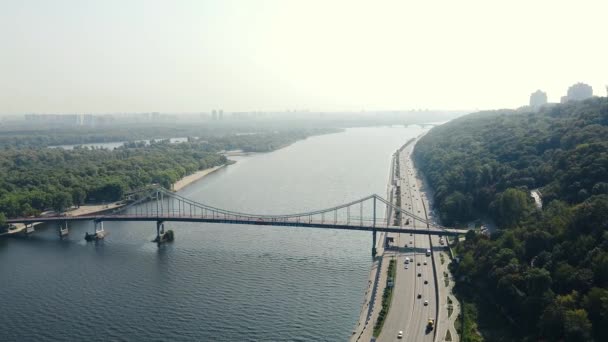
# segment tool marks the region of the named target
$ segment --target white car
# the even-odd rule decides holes
[[[428,306],[429,303],[428,300],[425,300],[424,302],[424,306]]]
[[[399,339],[403,338],[403,331],[399,331],[397,335],[398,340]]]
[[[409,265],[406,264],[405,267],[405,269],[409,269]]]
[[[424,264],[425,265],[427,265],[427,261],[425,259]]]

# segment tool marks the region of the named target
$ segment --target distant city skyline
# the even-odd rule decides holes
[[[0,75],[0,115],[35,113],[123,113],[146,112],[184,113],[209,112],[222,107],[225,113],[247,111],[281,111],[298,108],[313,111],[407,110],[413,109],[461,110],[516,108],[528,102],[531,90],[541,89],[548,94],[548,102],[558,102],[572,84],[582,82],[591,85],[597,95],[603,96],[608,77],[604,22],[608,3],[599,0],[559,3],[546,0],[499,2],[465,0],[457,2],[419,1],[253,1],[93,1],[59,0],[55,1],[15,0],[0,3]]]

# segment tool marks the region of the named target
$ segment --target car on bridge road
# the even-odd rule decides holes
[[[428,300],[425,300],[424,302],[424,306],[428,306],[429,303]]]
[[[397,335],[398,340],[399,339],[402,339],[403,337],[403,331],[399,331]]]

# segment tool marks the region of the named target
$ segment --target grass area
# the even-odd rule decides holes
[[[445,258],[443,253],[440,253],[440,259],[442,266],[445,262]]]
[[[477,308],[471,303],[463,302],[461,315],[458,316],[463,320],[460,322],[456,321],[461,330],[460,334],[462,342],[483,342],[484,338],[480,335],[477,324],[478,319],[478,315]]]
[[[443,272],[445,285],[447,288],[449,284],[449,277],[447,272]]]
[[[444,341],[452,341],[452,339],[451,334],[449,330],[447,330],[446,335]]]
[[[448,309],[448,318],[451,317],[452,314],[454,310],[453,309],[453,302],[449,296],[447,297]]]
[[[388,267],[387,286],[385,287],[382,299],[382,306],[378,318],[374,327],[373,334],[376,337],[380,335],[384,323],[389,311],[392,298],[395,280],[396,266],[396,260],[391,260]],[[393,283],[393,287],[388,287],[389,283]]]
[[[454,326],[458,334],[458,335],[462,336],[462,313],[460,313],[456,319],[454,323]],[[464,341],[464,339],[460,339],[463,341]]]

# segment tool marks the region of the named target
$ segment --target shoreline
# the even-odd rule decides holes
[[[373,335],[374,328],[381,308],[377,308],[382,305],[382,297],[386,283],[388,264],[383,262],[384,254],[384,244],[382,243],[385,239],[385,233],[379,233],[375,246],[377,253],[372,259],[366,290],[363,295],[363,300],[356,324],[352,331],[349,341],[354,342],[374,340],[377,339]],[[389,170],[387,186],[387,198],[392,203],[393,200],[392,195],[395,184],[395,169],[397,161],[396,153],[393,153],[389,166]],[[417,139],[412,138],[407,141],[397,152],[409,145],[409,144]]]
[[[228,163],[198,171],[192,174],[186,176],[175,182],[172,186],[172,190],[177,192],[205,177],[214,172],[229,165]]]
[[[440,265],[435,255],[444,249],[438,249],[429,235],[429,244],[434,252],[430,255],[435,285],[434,297],[435,305],[435,322],[442,321],[443,325],[433,328],[433,340],[442,340],[449,330],[453,341],[459,341],[460,339],[454,326],[454,322],[459,313],[459,304],[451,290],[454,284],[454,280],[445,263]],[[377,245],[378,253],[371,264],[367,287],[364,293],[358,319],[349,338],[350,342],[369,341],[373,336],[373,328],[378,318],[378,313],[380,309],[381,298],[386,280],[386,265],[382,261],[384,253],[381,242],[385,239],[381,233]],[[427,220],[438,222],[436,214],[432,208],[432,201],[433,191],[428,184],[424,175],[420,170],[416,168],[413,156],[413,151],[417,142],[429,131],[427,130],[421,134],[406,141],[393,155],[390,165],[387,193],[389,201],[393,203],[392,190],[395,185],[395,169],[399,153],[408,148],[412,148],[407,157],[416,171],[414,178],[421,195],[421,200]],[[448,318],[446,298],[451,298],[454,312]],[[450,286],[443,286],[441,275],[447,272],[450,276]]]

